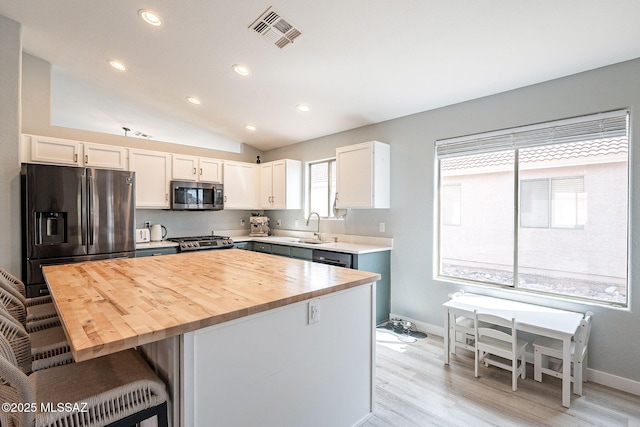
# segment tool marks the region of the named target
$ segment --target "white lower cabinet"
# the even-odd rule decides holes
[[[259,207],[258,194],[259,185],[256,165],[251,163],[230,161],[224,161],[223,172],[224,194],[224,209],[254,209]]]
[[[153,208],[164,209],[170,207],[169,192],[171,165],[171,155],[167,153],[144,150],[130,149],[129,154],[129,170],[136,172],[136,208]]]

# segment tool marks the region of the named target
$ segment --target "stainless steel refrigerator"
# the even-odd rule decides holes
[[[111,258],[135,256],[135,172],[101,169],[31,164],[23,164],[21,175],[22,197],[22,230],[23,274],[28,298],[48,293],[42,272],[42,265],[62,264]]]

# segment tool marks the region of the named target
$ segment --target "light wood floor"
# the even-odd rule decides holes
[[[494,367],[480,367],[480,378],[474,378],[473,353],[452,355],[450,366],[443,365],[443,338],[433,335],[410,344],[399,342],[392,334],[378,334],[376,361],[376,413],[362,425],[368,427],[394,426],[580,426],[640,426],[640,397],[622,392],[590,382],[584,384],[582,397],[572,394],[570,409],[561,406],[561,381],[544,375],[542,384],[533,380],[533,367],[528,365],[527,379],[518,381],[518,390],[512,393],[510,372]]]

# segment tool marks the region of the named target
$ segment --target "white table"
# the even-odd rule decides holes
[[[570,394],[571,356],[570,351],[571,341],[583,317],[582,313],[573,312],[497,298],[472,294],[463,294],[443,303],[445,310],[444,321],[444,363],[449,364],[451,349],[455,349],[451,341],[455,339],[455,335],[450,333],[456,316],[473,317],[474,309],[479,312],[492,314],[510,319],[515,318],[517,330],[560,340],[563,344],[562,405],[568,408],[570,404]]]

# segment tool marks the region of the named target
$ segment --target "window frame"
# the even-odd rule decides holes
[[[305,175],[307,180],[306,191],[305,213],[305,217],[309,215],[311,211],[311,196],[313,183],[311,176],[311,170],[312,166],[322,164],[328,164],[328,181],[329,183],[327,191],[328,209],[329,216],[321,216],[321,220],[333,220],[340,219],[333,216],[333,201],[331,197],[332,192],[331,183],[333,179],[331,164],[336,164],[336,157],[328,158],[306,162]]]
[[[434,247],[436,254],[433,258],[434,266],[434,279],[457,283],[499,288],[511,291],[545,295],[550,298],[616,307],[629,307],[631,287],[631,278],[629,272],[631,260],[630,239],[631,199],[630,177],[631,173],[631,130],[629,109],[620,110],[526,126],[443,140],[437,140],[434,145],[435,173],[435,215],[434,234],[436,239]],[[517,203],[514,203],[514,231],[513,284],[502,284],[495,282],[487,282],[444,274],[442,270],[442,226],[442,195],[440,190],[443,185],[441,160],[451,157],[458,157],[499,151],[506,149],[497,147],[508,147],[505,143],[510,134],[522,129],[526,132],[545,128],[554,129],[554,124],[577,123],[598,116],[603,117],[603,121],[611,117],[624,117],[624,133],[616,135],[608,135],[600,138],[588,137],[573,141],[592,141],[622,137],[626,138],[625,156],[627,185],[626,190],[626,256],[625,260],[626,266],[625,283],[626,293],[624,302],[528,288],[519,286],[518,256],[519,248],[518,236],[521,228],[521,206],[520,199],[521,193],[519,173],[520,169],[519,150],[534,146],[551,146],[569,142],[563,141],[516,146],[513,150],[515,156],[514,171],[514,190]],[[548,229],[569,230],[584,230],[584,224],[573,227],[552,227],[552,179],[550,176],[548,188],[549,206]],[[559,179],[582,177],[582,185],[586,187],[586,181],[583,176],[563,176]],[[449,141],[453,142],[451,151],[441,147]],[[484,144],[490,148],[486,152],[482,150]],[[522,227],[532,229],[537,227]]]

